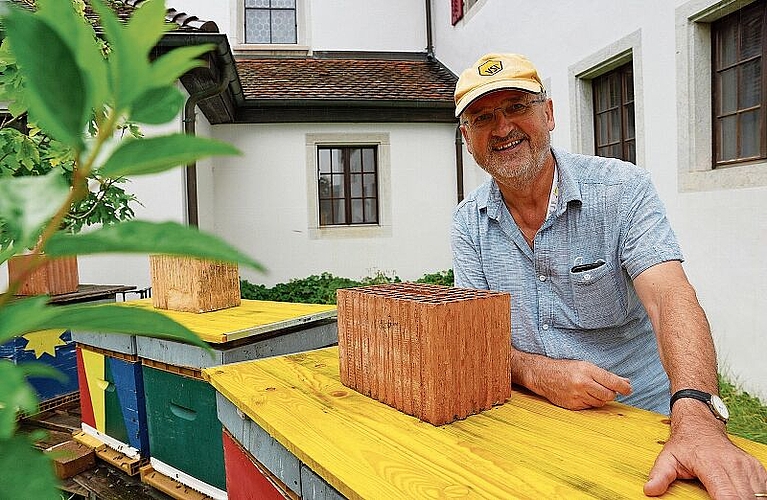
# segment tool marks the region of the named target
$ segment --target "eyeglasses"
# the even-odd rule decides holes
[[[526,117],[532,110],[533,105],[540,103],[545,102],[547,98],[540,98],[530,100],[525,102],[521,101],[505,101],[502,106],[494,108],[476,115],[465,114],[466,118],[465,123],[469,124],[472,128],[479,129],[487,128],[495,123],[496,111],[500,111],[506,119],[518,119]]]

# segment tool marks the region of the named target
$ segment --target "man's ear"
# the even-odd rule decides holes
[[[549,132],[553,131],[555,127],[555,122],[553,108],[553,102],[551,99],[547,99],[546,103],[546,107],[547,123]]]
[[[471,143],[465,124],[462,123],[460,126],[460,129],[465,143],[468,151],[473,157],[473,149]]]

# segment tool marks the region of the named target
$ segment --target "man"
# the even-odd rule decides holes
[[[717,396],[718,388],[715,352],[707,320],[681,266],[682,254],[652,182],[645,170],[619,160],[573,154],[550,147],[550,132],[555,128],[553,106],[531,61],[517,54],[487,54],[461,74],[455,90],[456,112],[469,153],[493,178],[469,195],[455,210],[452,237],[456,286],[507,291],[512,295],[512,380],[556,404],[574,410],[598,407],[614,399],[643,408],[671,414],[671,435],[650,473],[643,491],[652,496],[663,494],[675,479],[698,478],[714,498],[753,498],[767,491],[767,473],[759,461],[734,446],[726,436],[727,409]]]

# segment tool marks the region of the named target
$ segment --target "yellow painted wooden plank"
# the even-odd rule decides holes
[[[105,379],[105,359],[102,354],[86,349],[81,349],[83,366],[86,376],[86,381],[88,388],[95,421],[96,429],[101,432],[106,432],[106,389],[109,383]]]
[[[212,385],[266,431],[343,494],[351,498],[643,498],[642,485],[669,432],[667,422],[662,415],[614,403],[603,408],[576,412],[561,409],[531,394],[515,391],[511,401],[475,416],[440,427],[429,425],[343,386],[339,380],[337,347],[206,369],[204,375]],[[707,498],[705,491],[695,482],[676,482],[663,498]],[[735,442],[767,464],[767,446],[734,437]]]
[[[157,311],[185,326],[194,332],[203,340],[210,343],[223,343],[291,327],[312,321],[337,317],[336,305],[291,303],[267,301],[243,300],[240,306],[203,313],[196,313],[159,309],[153,308],[151,298],[124,302],[124,305]]]

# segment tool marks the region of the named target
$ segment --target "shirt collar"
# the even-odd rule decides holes
[[[554,156],[557,166],[559,188],[557,215],[563,212],[567,204],[572,201],[582,201],[580,189],[578,183],[572,175],[573,162],[573,158],[571,154],[563,150],[552,148],[552,152]],[[503,205],[503,199],[499,188],[495,180],[491,178],[485,190],[477,197],[478,207],[481,209],[486,209],[488,217],[499,220]]]
[[[582,197],[580,187],[578,182],[573,174],[573,169],[577,167],[574,163],[574,155],[566,151],[560,149],[552,148],[552,152],[557,163],[559,182],[559,196],[557,213],[561,213],[569,202],[574,201],[582,202]]]

